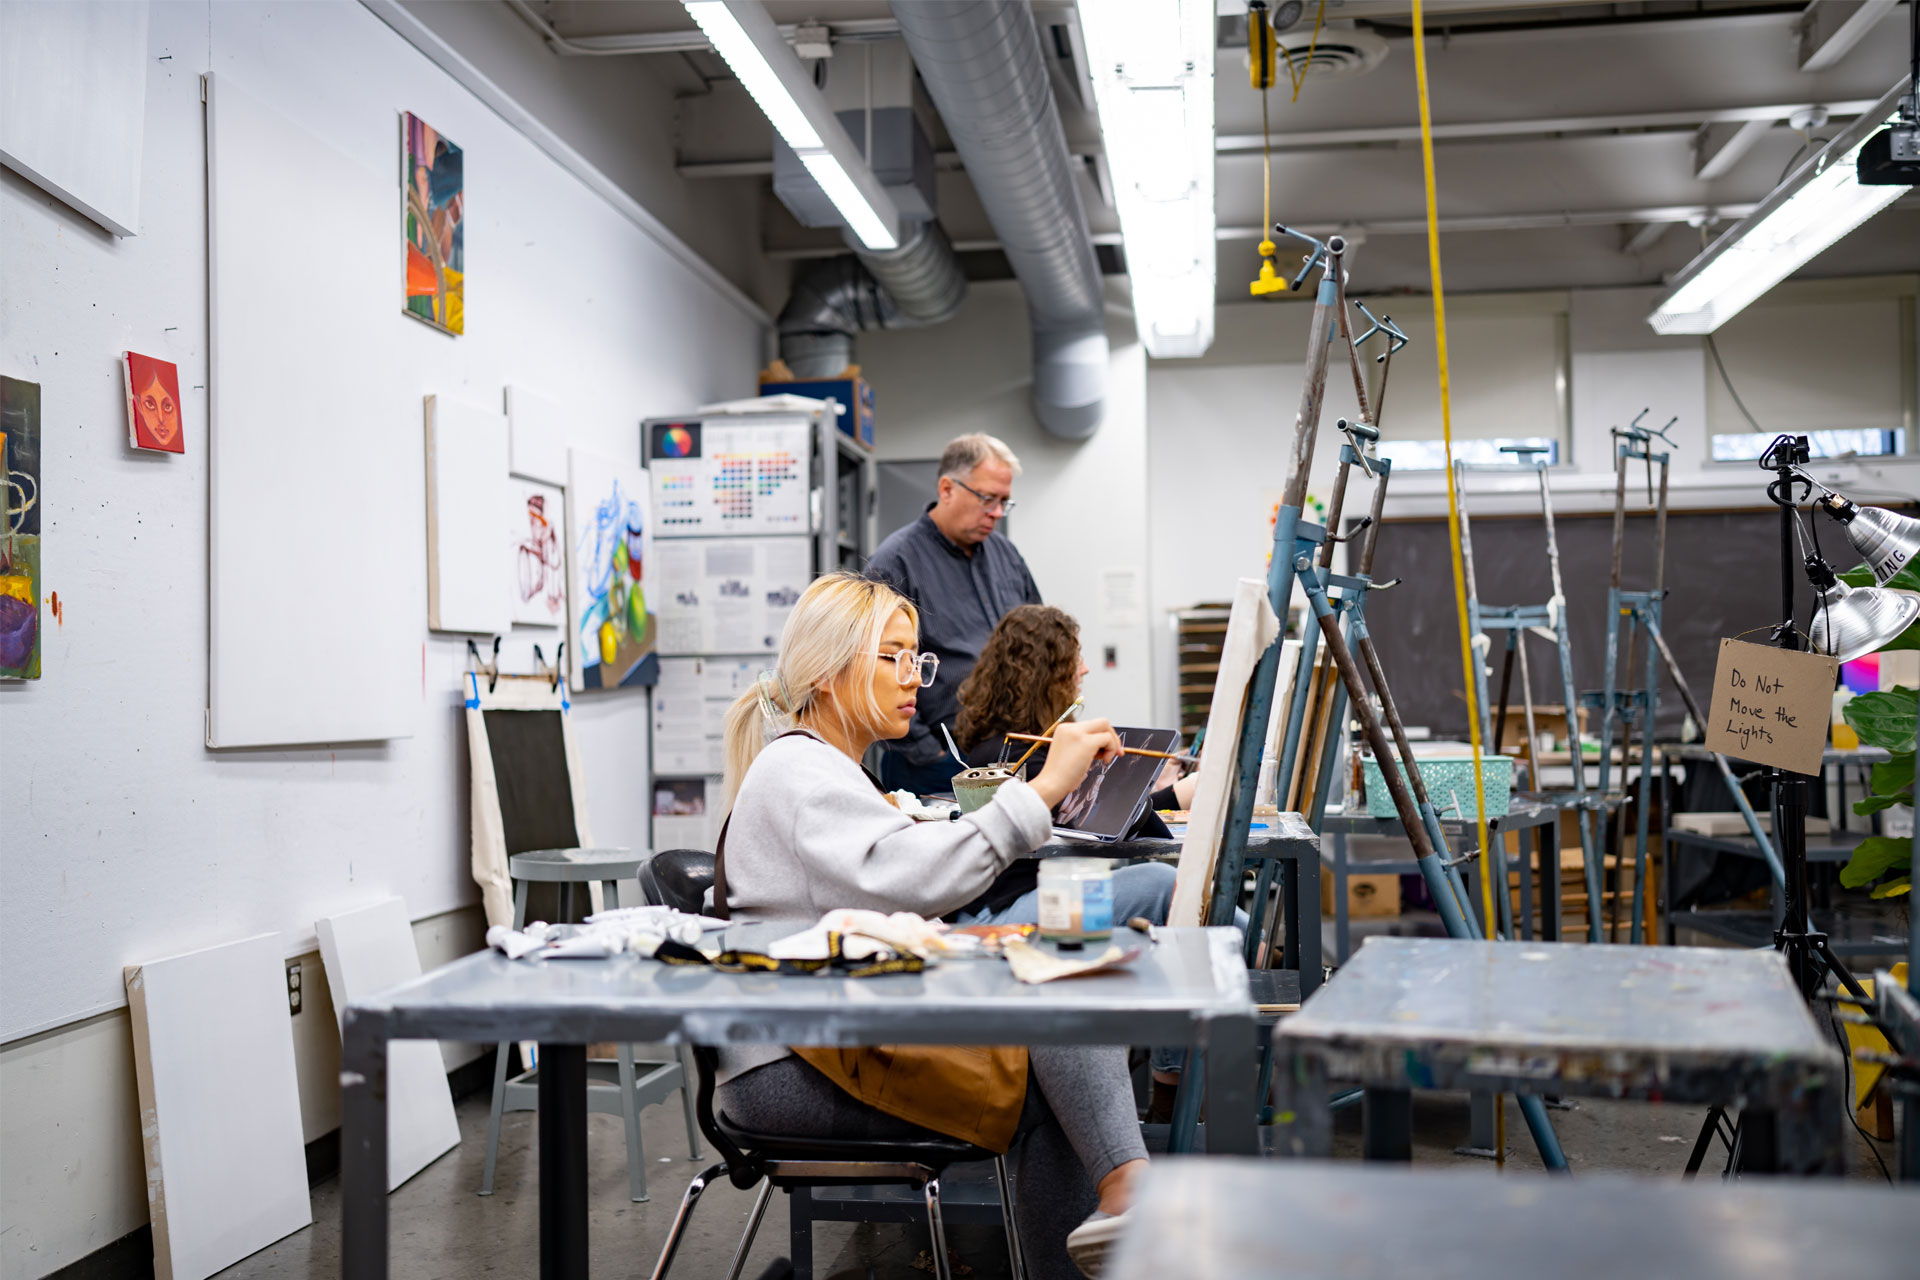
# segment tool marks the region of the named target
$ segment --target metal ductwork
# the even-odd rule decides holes
[[[1045,430],[1064,439],[1085,439],[1099,426],[1104,405],[1108,352],[1100,271],[1049,81],[1047,63],[1028,5],[997,0],[894,0],[891,7],[924,84],[934,102],[1029,303],[1033,335],[1035,412]]]
[[[780,358],[802,380],[835,377],[852,363],[854,335],[863,330],[900,328],[941,323],[956,313],[966,296],[967,283],[947,236],[936,223],[903,224],[901,245],[892,251],[876,252],[860,248],[853,254],[814,261],[798,277],[778,321]]]

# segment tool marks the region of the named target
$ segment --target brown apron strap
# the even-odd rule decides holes
[[[730,920],[724,855],[727,832],[731,816],[730,812],[723,824],[716,843],[714,874],[714,918]],[[862,772],[882,795],[886,794],[885,788],[875,776],[862,765]],[[774,741],[793,736],[816,736],[802,729],[793,729],[779,735]]]

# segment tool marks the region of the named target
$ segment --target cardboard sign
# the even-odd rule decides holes
[[[1730,639],[1721,641],[1705,729],[1705,746],[1722,754],[1807,775],[1817,775],[1821,770],[1839,664],[1835,658]]]

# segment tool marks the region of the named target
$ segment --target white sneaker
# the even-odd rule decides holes
[[[1096,1211],[1068,1235],[1066,1245],[1070,1258],[1090,1280],[1097,1280],[1104,1270],[1108,1254],[1125,1232],[1131,1220],[1131,1210],[1117,1215]]]

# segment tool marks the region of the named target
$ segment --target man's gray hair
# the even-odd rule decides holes
[[[971,433],[955,438],[946,445],[940,460],[940,476],[964,481],[977,467],[990,458],[997,459],[1008,467],[1014,476],[1020,475],[1022,469],[1018,458],[1006,444],[996,437],[983,433]]]

